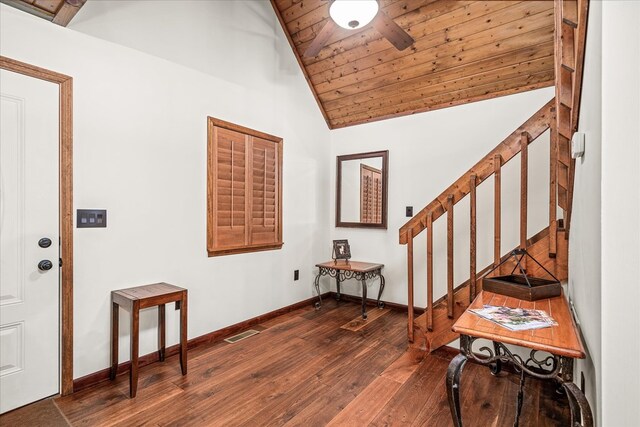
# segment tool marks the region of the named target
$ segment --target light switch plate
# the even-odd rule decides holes
[[[77,209],[76,228],[106,228],[107,224],[107,210],[87,209]]]

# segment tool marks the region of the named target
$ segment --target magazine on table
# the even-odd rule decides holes
[[[542,310],[516,308],[512,308],[501,306],[484,305],[482,309],[471,309],[470,311],[479,316],[502,326],[513,331],[527,330],[544,328],[554,326],[558,324],[549,314]]]

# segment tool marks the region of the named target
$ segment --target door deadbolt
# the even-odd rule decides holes
[[[38,264],[38,269],[41,271],[46,271],[50,270],[53,266],[52,262],[49,260],[41,260]]]
[[[38,242],[39,247],[43,248],[47,248],[51,246],[52,242],[50,239],[45,237],[46,238],[41,238]]]

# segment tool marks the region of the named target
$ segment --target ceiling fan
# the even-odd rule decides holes
[[[410,46],[414,43],[414,39],[385,13],[379,7],[378,0],[331,0],[329,7],[329,12],[330,18],[305,51],[303,55],[310,58],[318,55],[338,26],[348,30],[353,30],[361,28],[370,23],[380,33],[386,38],[399,50],[403,50]]]

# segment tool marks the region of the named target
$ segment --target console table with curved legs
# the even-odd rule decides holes
[[[460,378],[466,362],[470,360],[489,367],[494,375],[499,373],[504,363],[511,363],[520,376],[520,389],[517,396],[514,426],[518,426],[519,417],[523,401],[524,383],[526,376],[547,380],[555,380],[567,394],[571,415],[571,426],[593,427],[593,416],[588,402],[583,393],[573,382],[573,371],[574,359],[585,357],[584,349],[564,295],[532,302],[504,296],[483,290],[452,327],[453,331],[460,334],[460,353],[450,363],[446,377],[446,385],[453,422],[456,427],[462,427],[462,417],[460,403]],[[559,325],[541,329],[513,331],[476,315],[468,310],[481,308],[485,305],[504,306],[515,308],[521,308],[543,310],[552,316]],[[526,358],[512,352],[505,344],[510,344],[526,347],[530,352]],[[491,340],[491,347],[483,346],[473,350],[473,344],[479,339]]]
[[[377,301],[377,305],[380,309],[384,307],[384,302],[380,301],[385,285],[385,279],[381,272],[384,265],[380,264],[352,261],[348,262],[340,260],[341,261],[330,261],[315,265],[320,269],[314,281],[314,285],[318,294],[319,301],[315,305],[316,309],[320,309],[322,302],[319,281],[322,276],[328,276],[336,279],[337,292],[336,299],[340,301],[341,292],[340,285],[344,280],[355,279],[362,283],[362,318],[367,319],[366,307],[367,291],[366,280],[372,279],[378,277],[380,278],[380,286]]]

